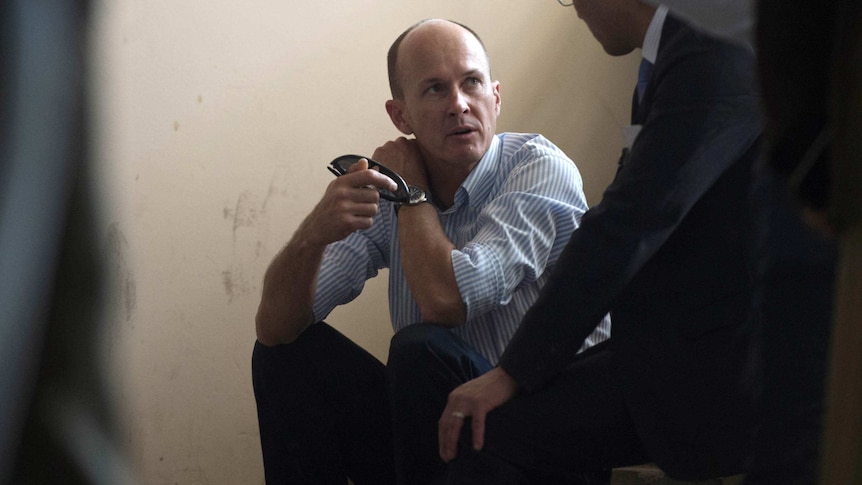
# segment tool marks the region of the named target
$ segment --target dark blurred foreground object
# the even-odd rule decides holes
[[[764,317],[761,345],[763,372],[762,416],[758,447],[747,477],[746,484],[862,484],[862,381],[862,299],[862,255],[862,157],[862,73],[862,18],[859,0],[828,0],[821,2],[762,0],[758,4],[756,39],[767,119],[768,148],[760,192],[754,197],[762,212],[763,241],[760,271],[762,287],[758,295]]]
[[[819,483],[825,485],[862,484],[862,368],[862,264],[862,3],[857,0],[839,0],[835,15],[836,21],[835,61],[832,68],[830,107],[833,113],[832,184],[827,208],[829,225],[835,229],[840,241],[840,261],[836,295],[835,322],[832,334],[827,401],[827,417]]]
[[[106,380],[109,369],[102,360],[103,260],[97,252],[91,178],[87,170],[87,104],[84,96],[87,2],[63,0],[11,0],[0,3],[0,360],[0,483],[126,484],[135,482],[116,442]]]
[[[826,0],[819,2],[793,0],[661,0],[673,10],[711,33],[756,46],[765,103],[768,148],[753,196],[754,208],[760,219],[761,232],[757,299],[764,320],[760,340],[761,424],[757,447],[746,481],[749,485],[766,483],[843,485],[862,483],[862,351],[862,209],[862,3],[857,0]]]

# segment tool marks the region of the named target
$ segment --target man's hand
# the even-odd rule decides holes
[[[317,276],[327,244],[343,239],[355,231],[370,227],[374,216],[378,211],[379,193],[371,187],[395,190],[395,182],[374,170],[368,170],[368,163],[364,159],[351,166],[348,172],[330,183],[322,198],[302,223],[286,246],[273,259],[264,277],[262,296],[255,321],[258,340],[265,345],[274,345],[293,342],[307,326],[314,322],[313,307]]]
[[[513,397],[517,392],[517,382],[501,368],[497,367],[489,372],[458,387],[449,394],[448,401],[438,423],[438,432],[439,452],[442,459],[447,462],[453,460],[457,454],[458,440],[465,418],[471,418],[471,422],[473,446],[474,450],[481,450],[484,444],[485,419],[487,414]]]
[[[394,181],[374,170],[368,170],[368,162],[363,159],[350,167],[348,173],[337,178],[329,184],[322,198],[300,227],[302,239],[320,247],[343,239],[355,231],[370,228],[374,215],[378,212],[379,193],[369,188],[379,188],[393,191],[397,189]]]
[[[374,151],[372,158],[402,176],[408,184],[418,186],[427,192],[429,188],[428,179],[425,163],[416,140],[400,137],[395,140],[389,141]]]

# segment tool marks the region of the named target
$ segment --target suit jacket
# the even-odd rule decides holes
[[[751,50],[713,40],[668,15],[663,30],[658,55],[641,104],[633,112],[633,121],[644,126],[600,203],[586,213],[557,264],[550,279],[502,356],[500,366],[516,379],[523,393],[537,392],[576,359],[576,350],[604,315],[611,310],[613,328],[610,342],[616,374],[639,434],[652,459],[673,477],[691,479],[742,472],[751,432],[751,392],[744,379],[754,318],[751,302],[753,231],[748,192],[761,129],[755,62]]]

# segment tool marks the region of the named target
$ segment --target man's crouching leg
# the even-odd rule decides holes
[[[413,324],[401,330],[392,338],[387,366],[387,380],[392,411],[396,470],[399,484],[420,485],[430,483],[435,476],[443,472],[443,463],[439,456],[437,434],[438,419],[445,406],[448,395],[455,387],[488,371],[493,367],[487,360],[448,328],[430,324]]]
[[[321,322],[310,326],[294,343],[268,347],[256,341],[252,359],[252,370],[266,480],[268,484],[345,484],[348,476],[357,485],[394,484],[390,417],[386,394],[384,366],[374,357],[326,323]]]

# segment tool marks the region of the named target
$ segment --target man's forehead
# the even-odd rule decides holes
[[[399,57],[413,56],[425,50],[438,51],[449,51],[458,50],[485,57],[484,48],[479,40],[470,31],[455,23],[443,20],[433,20],[420,25],[407,34],[400,47]]]
[[[466,75],[472,73],[480,73],[487,74],[489,70],[489,63],[483,47],[471,33],[456,24],[449,24],[448,28],[440,29],[425,29],[417,31],[425,25],[419,27],[411,33],[417,35],[405,38],[399,53],[399,69],[402,75],[423,79],[437,77],[452,77],[453,71],[457,75]]]
[[[487,69],[483,67],[481,68],[477,66],[476,68],[457,70],[448,70],[444,72],[434,72],[430,71],[424,72],[413,72],[414,76],[411,80],[419,84],[431,84],[449,81],[453,79],[457,80],[474,77],[482,79],[487,78]]]

